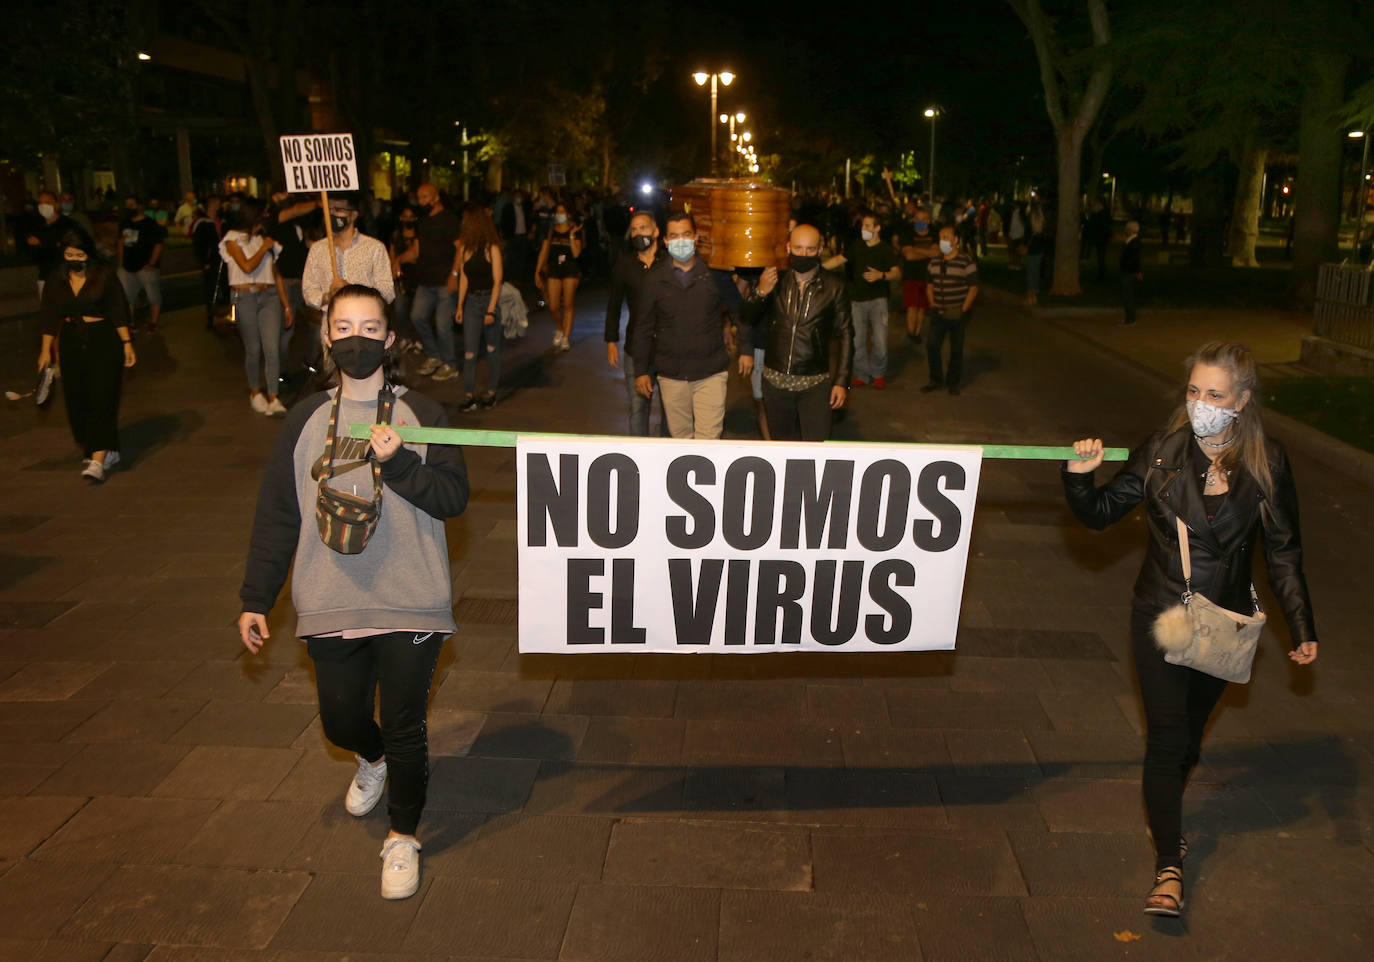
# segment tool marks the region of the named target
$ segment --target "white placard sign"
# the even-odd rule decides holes
[[[317,134],[281,136],[280,140],[287,191],[292,192],[339,191],[356,191],[360,188],[352,133],[322,133]]]
[[[936,650],[954,648],[982,456],[978,446],[706,442],[627,438],[544,438],[522,435],[517,442],[518,482],[519,650],[526,653],[852,651]]]

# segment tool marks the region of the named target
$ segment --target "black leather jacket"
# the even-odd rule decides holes
[[[829,341],[833,338],[839,342],[838,362],[831,383],[848,388],[852,375],[854,344],[854,333],[850,302],[843,275],[818,268],[816,277],[803,289],[792,271],[781,272],[776,287],[765,296],[753,290],[746,299],[742,315],[753,327],[753,344],[763,348],[765,366],[782,373],[806,376],[830,371]]]
[[[1193,589],[1225,608],[1249,614],[1254,548],[1262,539],[1271,585],[1289,627],[1293,646],[1317,640],[1303,567],[1296,491],[1286,453],[1276,441],[1265,442],[1274,489],[1273,498],[1266,499],[1257,481],[1241,466],[1232,471],[1228,493],[1212,522],[1208,521],[1190,446],[1195,447],[1188,425],[1170,434],[1158,433],[1133,451],[1126,465],[1105,485],[1095,488],[1092,474],[1062,472],[1068,504],[1080,521],[1099,531],[1121,519],[1143,500],[1149,535],[1146,557],[1134,587],[1134,605],[1157,612],[1178,603],[1185,586],[1175,518],[1180,516],[1188,526]]]

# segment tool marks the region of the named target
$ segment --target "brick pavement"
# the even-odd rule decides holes
[[[1190,900],[1184,922],[1149,921],[1139,912],[1151,865],[1135,778],[1143,742],[1125,641],[1127,602],[1144,541],[1136,518],[1098,536],[1070,523],[1052,465],[992,462],[984,467],[957,654],[523,657],[516,653],[514,463],[511,451],[468,450],[474,497],[466,515],[449,526],[460,624],[437,673],[431,714],[433,769],[421,893],[400,904],[376,896],[383,813],[353,820],[340,804],[352,764],[319,735],[308,658],[295,640],[276,636],[259,657],[244,654],[230,629],[259,469],[278,427],[248,412],[235,345],[203,335],[192,312],[176,313],[157,340],[140,339],[142,365],[126,389],[124,469],[99,489],[84,488],[59,407],[39,414],[25,403],[0,410],[8,500],[0,533],[0,854],[0,960],[534,960],[841,960],[1366,959],[1374,939],[1373,653],[1359,645],[1367,576],[1346,549],[1374,539],[1368,487],[1335,470],[1299,465],[1310,578],[1325,648],[1315,671],[1301,672],[1284,662],[1280,639],[1267,637],[1253,684],[1226,696],[1187,800]],[[961,398],[920,395],[922,363],[896,338],[889,389],[858,391],[838,433],[844,438],[1058,443],[1092,431],[1131,445],[1164,416],[1168,393],[1134,363],[1016,310],[987,306],[970,332],[969,385]],[[623,382],[603,364],[597,292],[587,294],[571,354],[546,357],[547,317],[513,356],[515,393],[472,423],[493,427],[615,432],[623,429]],[[726,431],[748,437],[753,410],[736,384]],[[453,382],[430,392],[451,403],[461,389]]]

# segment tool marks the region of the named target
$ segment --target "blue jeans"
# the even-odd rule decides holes
[[[479,353],[485,352],[489,362],[487,391],[494,394],[499,384],[501,351],[503,339],[503,328],[499,316],[490,324],[484,324],[485,314],[490,303],[491,292],[474,292],[466,298],[463,310],[463,330],[464,350],[463,371],[466,393],[473,396],[476,392],[476,370]]]
[[[660,391],[655,390],[652,399],[643,397],[635,388],[635,380],[637,373],[633,357],[627,352],[622,352],[621,359],[629,403],[629,432],[631,436],[648,437],[651,409],[657,407],[661,427],[666,437],[666,421],[663,416]],[[658,378],[651,374],[656,388]]]
[[[887,363],[888,343],[888,303],[886,297],[852,302],[852,313],[854,328],[854,377],[866,381],[885,376]]]
[[[275,288],[255,292],[243,291],[231,291],[231,300],[234,307],[236,326],[243,341],[245,352],[245,368],[250,391],[262,391],[275,397],[279,388],[281,327],[283,319],[281,303]],[[260,373],[260,364],[265,370]]]
[[[456,344],[454,329],[454,317],[456,305],[456,292],[450,292],[445,285],[416,287],[410,315],[427,357],[435,358],[451,366],[457,367]]]

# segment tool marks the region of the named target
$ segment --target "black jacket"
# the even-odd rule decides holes
[[[1136,275],[1141,273],[1141,247],[1138,234],[1123,246],[1120,257],[1120,272],[1125,275]]]
[[[647,286],[647,281],[652,272],[668,256],[662,247],[657,246],[652,265],[645,265],[636,252],[629,250],[622,251],[616,259],[612,272],[612,284],[605,317],[605,342],[612,343],[619,341],[622,307],[628,299],[629,315],[625,332],[626,338],[625,353],[633,357],[633,335],[636,324],[649,305],[644,296]]]
[[[670,259],[665,259],[649,270],[643,281],[642,298],[643,309],[638,318],[632,319],[627,338],[637,374],[647,374],[652,366],[663,378],[697,380],[717,374],[729,367],[729,354],[725,341],[725,329],[731,321],[730,313],[715,276],[703,259],[697,257],[689,271],[689,280],[684,286],[679,279],[681,272]]]
[[[817,275],[803,290],[792,271],[782,272],[774,289],[765,296],[758,295],[756,288],[746,300],[749,323],[741,327],[753,327],[756,343],[764,348],[764,365],[781,373],[808,376],[830,371],[829,340],[839,341],[838,361],[831,383],[848,388],[852,375],[854,344],[854,333],[850,302],[843,275],[819,269]]]
[[[1188,425],[1170,434],[1158,433],[1133,451],[1126,465],[1105,485],[1095,488],[1092,474],[1062,472],[1069,507],[1082,522],[1098,531],[1121,519],[1143,500],[1149,535],[1146,557],[1134,588],[1134,605],[1157,612],[1180,602],[1184,581],[1175,518],[1181,516],[1188,528],[1193,589],[1223,607],[1248,615],[1254,550],[1261,540],[1272,587],[1289,627],[1294,647],[1317,638],[1303,567],[1296,490],[1287,456],[1278,442],[1266,441],[1267,455],[1274,488],[1273,498],[1266,499],[1257,481],[1241,466],[1231,472],[1228,494],[1214,519],[1209,523],[1189,445],[1195,445]]]

